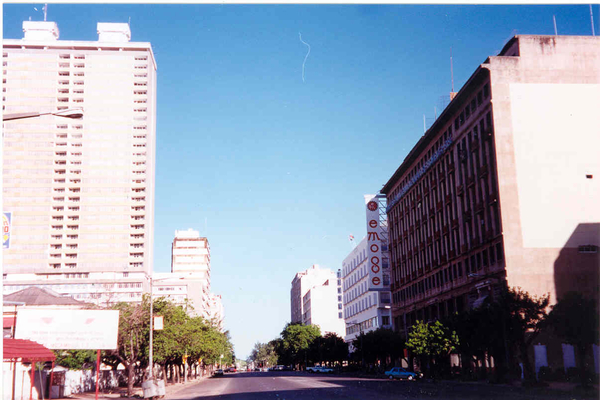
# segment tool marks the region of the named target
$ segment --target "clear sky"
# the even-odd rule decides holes
[[[553,15],[560,35],[592,35],[589,5],[518,6],[438,5],[271,5],[49,4],[47,19],[58,24],[61,40],[97,40],[96,22],[131,22],[132,41],[151,42],[158,66],[156,191],[154,271],[169,272],[171,244],[175,230],[195,229],[208,238],[211,248],[212,291],[223,296],[226,328],[231,332],[237,356],[246,359],[256,341],[265,342],[277,337],[290,317],[290,286],[295,274],[315,264],[337,270],[352,248],[348,235],[354,235],[358,243],[366,233],[363,194],[378,193],[422,134],[425,116],[427,127],[440,114],[451,89],[450,54],[452,48],[455,92],[488,56],[496,55],[514,34],[554,34]],[[3,37],[20,40],[23,20],[43,20],[42,3],[34,4],[3,4]],[[600,7],[594,4],[595,32],[600,35]]]

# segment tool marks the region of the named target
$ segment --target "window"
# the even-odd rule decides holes
[[[496,257],[498,261],[501,261],[503,258],[503,252],[502,243],[497,243],[496,246]]]
[[[127,272],[123,272],[123,277],[126,278],[124,277],[129,277],[129,273]]]
[[[581,245],[583,246],[579,246],[579,253],[597,253],[598,251],[598,246],[592,245]]]

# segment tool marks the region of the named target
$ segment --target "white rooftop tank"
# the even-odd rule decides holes
[[[24,21],[22,26],[24,34],[24,40],[41,41],[46,41],[50,40],[54,41],[59,39],[59,30],[55,22],[39,21]]]
[[[98,41],[101,42],[129,42],[131,38],[131,34],[130,27],[128,23],[97,23],[97,31],[99,36]]]

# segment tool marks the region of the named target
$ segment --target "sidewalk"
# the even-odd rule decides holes
[[[190,379],[185,383],[171,383],[167,382],[165,388],[165,398],[167,398],[171,395],[176,393],[183,389],[200,383],[209,377],[208,375],[202,378]],[[98,394],[98,399],[123,399],[127,398],[126,395],[127,388],[119,387],[120,388],[115,388],[110,392],[103,393],[101,390]],[[65,398],[75,400],[94,400],[96,395],[94,390],[93,392],[75,393]],[[133,388],[133,390],[131,398],[138,398],[143,399],[143,391],[141,387],[137,386]],[[122,396],[121,393],[125,393]]]

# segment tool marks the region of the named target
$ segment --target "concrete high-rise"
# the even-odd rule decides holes
[[[404,332],[417,320],[432,320],[479,306],[486,298],[495,299],[506,286],[519,287],[536,296],[549,295],[552,304],[569,291],[576,290],[597,300],[600,235],[600,158],[597,150],[600,145],[600,37],[518,35],[509,41],[499,55],[490,57],[479,66],[432,126],[418,142],[382,189],[387,196],[390,239],[394,326]]]
[[[48,113],[73,108],[83,108],[84,115],[79,121],[50,115],[3,122],[3,212],[11,224],[9,235],[4,241],[3,262],[5,295],[35,284],[82,300],[105,304],[117,301],[140,301],[153,267],[156,83],[156,64],[150,43],[131,42],[129,24],[97,23],[98,41],[60,41],[57,23],[24,21],[24,38],[3,40],[3,115],[30,112]]]

